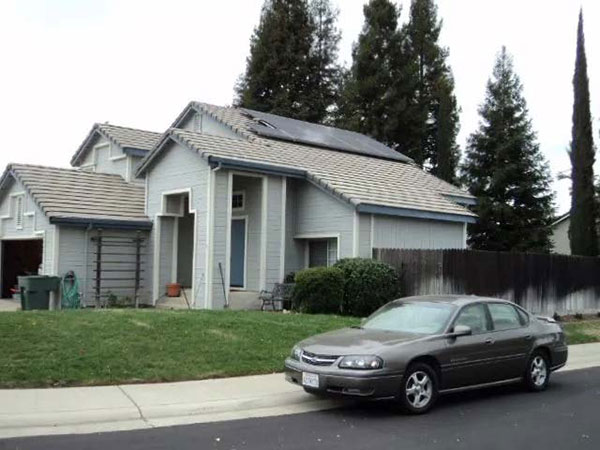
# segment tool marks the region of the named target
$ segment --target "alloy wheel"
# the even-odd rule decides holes
[[[411,374],[406,383],[406,397],[408,401],[414,408],[419,409],[426,407],[432,399],[433,393],[433,384],[431,379],[428,374],[422,371],[417,371]]]
[[[547,377],[547,368],[545,359],[542,356],[538,355],[533,358],[531,365],[530,372],[531,380],[536,387],[542,387],[546,381]]]

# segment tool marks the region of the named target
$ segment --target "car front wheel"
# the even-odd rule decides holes
[[[550,373],[548,361],[546,354],[542,351],[537,350],[533,353],[529,360],[525,376],[525,383],[527,388],[531,391],[537,392],[545,390],[548,385],[550,377]]]
[[[436,373],[428,364],[422,363],[415,363],[409,367],[403,379],[403,383],[398,399],[400,404],[404,410],[412,414],[421,414],[425,413],[431,409],[437,399],[438,393],[438,382]]]

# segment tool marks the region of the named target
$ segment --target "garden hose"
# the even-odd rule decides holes
[[[73,271],[69,271],[63,278],[61,287],[62,289],[62,295],[61,304],[62,308],[67,309],[75,309],[80,307],[80,302],[79,283],[77,277]]]

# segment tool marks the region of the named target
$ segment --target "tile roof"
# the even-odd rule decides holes
[[[98,132],[122,148],[130,148],[147,152],[153,149],[160,140],[162,133],[155,132],[120,126],[104,123],[105,124],[96,123],[76,152],[71,161],[71,165],[76,165],[86,152],[91,141],[96,132]]]
[[[125,148],[132,148],[149,151],[157,144],[161,137],[162,133],[155,132],[120,126],[104,123],[106,124],[97,124],[97,129],[105,134],[112,139],[122,147]]]
[[[50,220],[67,218],[74,219],[88,219],[107,220],[123,222],[147,222],[149,218],[145,216],[145,187],[127,182],[119,175],[90,172],[79,170],[20,164],[9,164],[1,180],[0,187],[10,173],[21,182],[34,201]]]
[[[451,196],[472,199],[471,194],[427,173],[415,165],[331,150],[256,137],[251,140],[234,139],[192,132],[180,129],[171,129],[167,135],[196,150],[205,158],[227,158],[233,160],[267,164],[279,168],[286,168],[304,171],[308,179],[326,188],[355,205],[365,204],[475,217],[469,210],[446,196]],[[242,126],[244,119],[240,119],[238,114],[236,126]],[[145,165],[152,159],[154,152],[147,157]],[[228,115],[236,115],[229,110]]]

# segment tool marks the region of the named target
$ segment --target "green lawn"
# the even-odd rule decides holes
[[[29,387],[106,384],[187,380],[266,373],[282,370],[283,362],[295,342],[313,334],[358,323],[356,319],[333,316],[250,312],[215,311],[88,310],[56,312],[0,312],[0,387]]]
[[[594,342],[600,342],[600,320],[584,320],[569,322],[563,324],[567,337],[567,341],[570,345]]]
[[[0,387],[32,387],[174,381],[268,373],[282,370],[283,361],[295,342],[314,334],[359,323],[357,319],[336,316],[224,311],[86,310],[57,312],[0,312]],[[600,319],[564,323],[569,344],[600,341]]]

